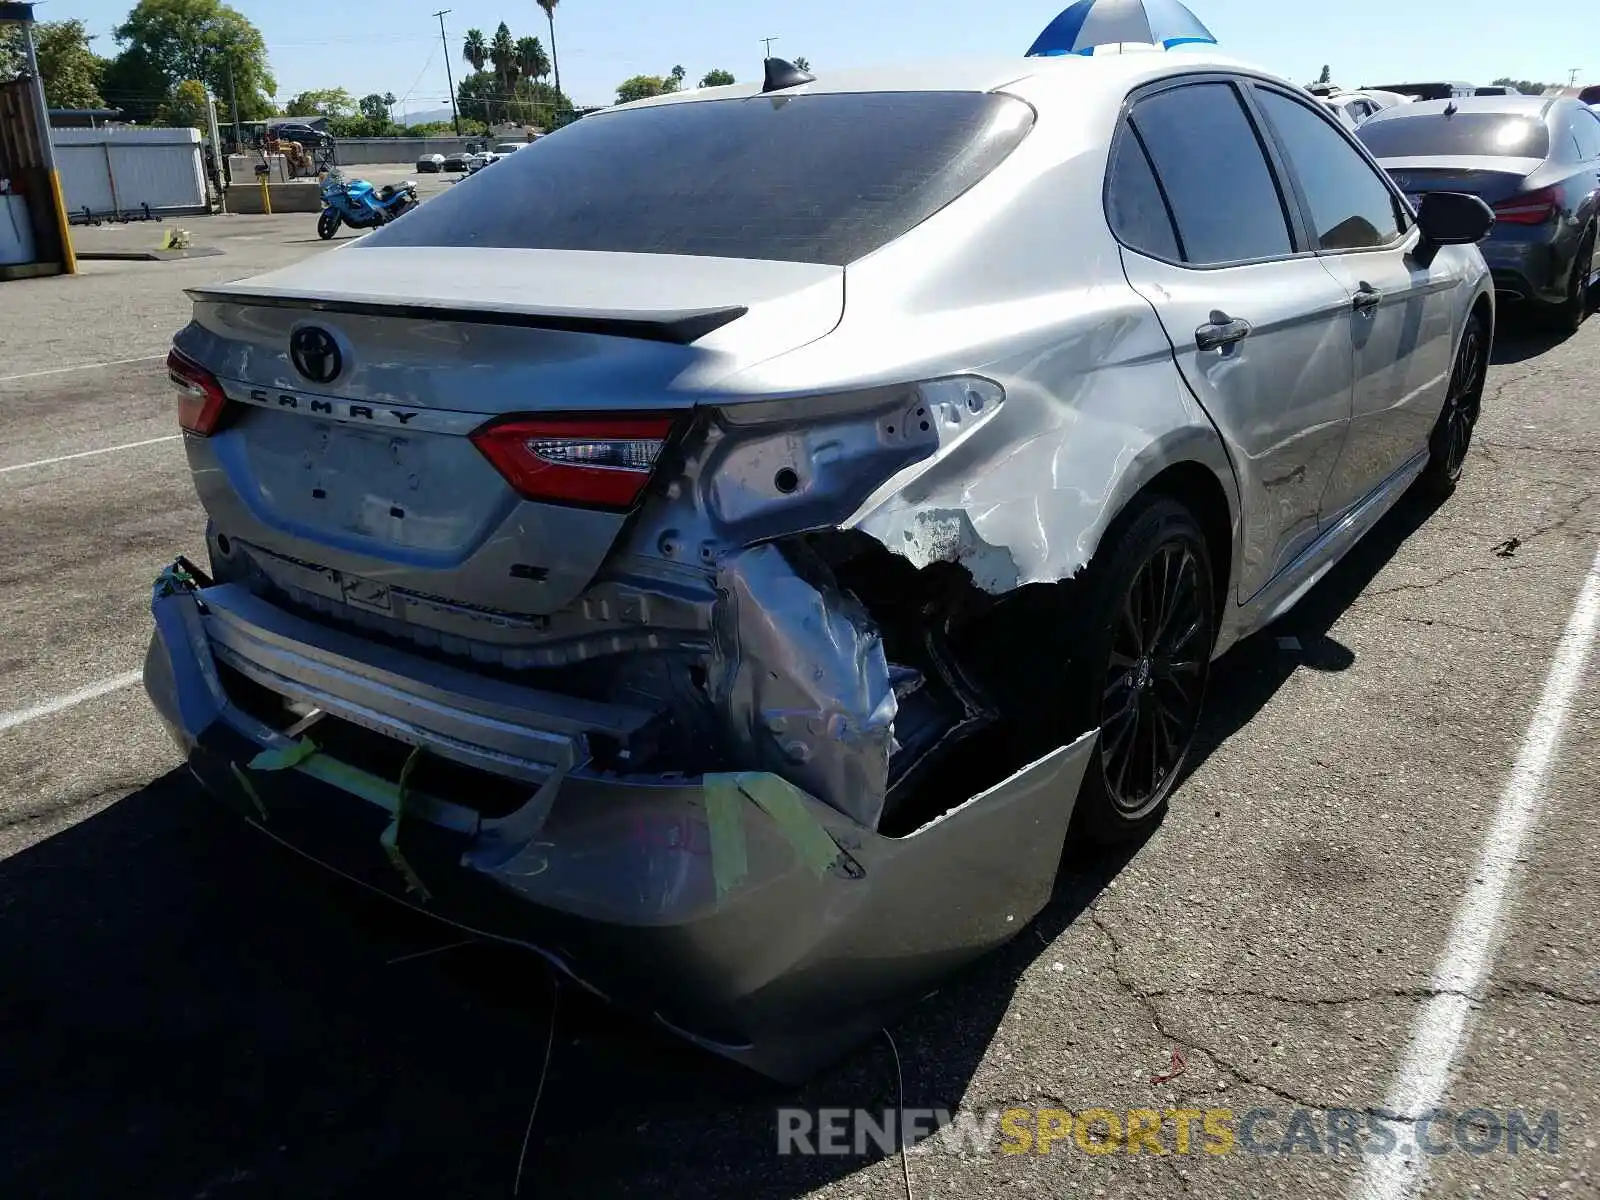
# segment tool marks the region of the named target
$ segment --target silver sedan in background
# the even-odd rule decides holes
[[[270,835],[454,922],[528,944],[590,986],[710,1049],[782,1079],[803,1078],[966,961],[1014,936],[1048,900],[1066,838],[1122,843],[1149,833],[1186,772],[1214,657],[1290,609],[1413,484],[1447,494],[1464,467],[1494,328],[1494,293],[1477,242],[1493,219],[1476,197],[1432,193],[1416,212],[1358,143],[1307,93],[1255,68],[1198,53],[992,61],[775,80],[618,106],[566,127],[346,249],[244,282],[200,289],[169,359],[193,480],[209,516],[207,568],[180,560],[157,581],[146,687],[174,739],[204,783]]]

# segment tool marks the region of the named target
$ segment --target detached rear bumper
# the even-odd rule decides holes
[[[494,712],[452,690],[450,673],[413,676],[410,661],[384,650],[382,668],[363,655],[361,639],[294,644],[295,618],[228,588],[189,587],[167,574],[157,585],[145,682],[153,703],[202,783],[275,838],[424,910],[530,946],[599,994],[659,1020],[696,1043],[780,1080],[801,1081],[867,1036],[946,974],[1017,934],[1048,900],[1094,733],[1065,746],[904,838],[880,837],[772,774],[754,772],[676,779],[598,773],[581,753],[590,724],[617,718],[610,705],[552,714],[550,697],[520,688],[500,693]],[[485,817],[457,796],[405,795],[396,781],[355,771],[252,717],[226,691],[218,661],[259,681],[274,675],[282,688],[403,742],[480,767],[498,759],[504,776],[528,781],[528,802],[502,818]],[[409,890],[400,864],[423,890]]]

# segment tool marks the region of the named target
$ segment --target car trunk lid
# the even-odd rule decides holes
[[[1492,205],[1510,197],[1523,188],[1527,177],[1542,166],[1542,160],[1527,158],[1479,157],[1457,158],[1412,157],[1380,160],[1381,165],[1415,204],[1421,195],[1434,191],[1464,192],[1475,195]]]
[[[177,350],[215,374],[232,402],[218,433],[190,447],[200,497],[220,529],[254,546],[352,578],[338,589],[360,595],[366,581],[493,611],[549,613],[571,602],[599,569],[626,521],[626,506],[521,494],[471,440],[472,433],[514,414],[551,422],[586,413],[605,426],[652,414],[684,414],[729,374],[824,335],[838,323],[843,304],[842,268],[793,263],[564,251],[350,247],[251,281],[195,290],[195,319],[176,339]]]

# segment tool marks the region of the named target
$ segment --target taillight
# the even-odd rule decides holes
[[[520,495],[529,499],[622,510],[632,507],[648,481],[674,423],[675,415],[594,415],[521,417],[500,419],[471,434],[471,440]]]
[[[1560,206],[1561,198],[1558,190],[1553,187],[1536,190],[1496,204],[1492,206],[1498,223],[1533,226],[1543,224],[1553,218]]]
[[[187,432],[202,437],[208,436],[216,429],[227,403],[227,398],[215,376],[174,348],[169,353],[167,364],[170,379],[179,393],[178,412],[180,426]]]

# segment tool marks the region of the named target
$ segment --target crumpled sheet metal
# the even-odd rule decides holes
[[[1018,934],[1049,900],[1076,797],[1098,735],[1092,732],[1024,768],[905,837],[885,838],[780,777],[764,772],[680,779],[569,774],[538,790],[518,812],[492,822],[444,798],[410,795],[396,841],[430,896],[424,910],[533,948],[596,993],[646,1015],[704,1048],[785,1082],[802,1082],[862,1041],[955,970]],[[314,779],[292,770],[249,770],[249,788],[230,767],[294,745],[235,708],[218,685],[195,594],[182,590],[154,596],[155,634],[146,663],[145,686],[157,711],[207,790],[230,799],[271,836],[295,845],[295,830],[323,828],[336,802],[395,813],[388,795],[348,787],[355,776],[335,764]],[[419,907],[424,903],[393,875],[394,896]],[[263,767],[295,760],[297,752],[260,760]],[[471,907],[487,895],[495,911]]]
[[[1209,466],[1228,490],[1233,472],[1214,427],[1172,371],[1170,348],[1157,328],[1126,322],[1100,337],[990,365],[998,397],[933,454],[887,480],[841,525],[863,531],[920,568],[940,560],[964,564],[980,589],[998,596],[1024,585],[1072,579],[1089,563],[1109,522],[1137,491],[1174,463],[1197,460]],[[1099,357],[1116,361],[1109,369]]]
[[[846,594],[802,577],[777,546],[767,543],[727,559],[719,566],[717,586],[719,595],[712,692],[735,743],[750,750],[751,766],[778,775],[829,803],[868,829],[876,828],[885,802],[897,704],[881,639],[866,610]]]

